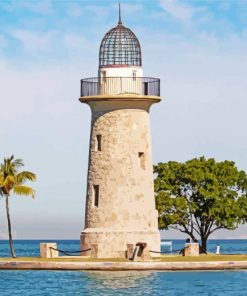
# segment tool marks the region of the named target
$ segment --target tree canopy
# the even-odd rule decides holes
[[[241,223],[245,223],[247,218],[247,176],[245,172],[238,169],[233,161],[228,161],[216,162],[213,158],[207,159],[202,157],[195,158],[184,163],[173,161],[166,163],[160,163],[154,166],[155,180],[156,205],[159,215],[159,228],[164,229],[173,228],[187,234],[194,241],[201,240],[201,252],[207,252],[207,240],[210,235],[217,230],[222,229],[234,230]]]

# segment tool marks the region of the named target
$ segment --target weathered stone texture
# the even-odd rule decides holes
[[[88,248],[92,244],[98,244],[98,257],[118,257],[121,253],[124,257],[127,249],[127,244],[131,243],[135,245],[138,241],[144,241],[148,243],[148,247],[156,251],[160,250],[160,240],[157,222],[157,213],[155,206],[153,183],[153,176],[151,148],[151,140],[148,110],[151,104],[148,100],[139,101],[132,97],[132,102],[124,102],[119,99],[89,103],[92,110],[92,119],[90,145],[90,152],[88,174],[88,185],[86,206],[85,229],[81,236],[81,242],[84,249]],[[99,185],[99,194],[98,207],[95,203],[95,186]],[[97,151],[98,147],[97,138],[100,134],[101,138],[101,151]]]
[[[57,243],[40,243],[40,257],[43,258],[55,258],[59,256],[59,254],[57,250],[56,251],[57,247]]]
[[[199,243],[186,243],[185,246],[184,252],[184,256],[199,256]]]

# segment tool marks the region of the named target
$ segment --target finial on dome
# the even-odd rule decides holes
[[[119,17],[118,24],[121,25],[122,24],[121,15],[121,6],[119,1]]]

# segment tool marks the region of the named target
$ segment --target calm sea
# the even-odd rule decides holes
[[[42,242],[57,242],[59,249],[69,251],[76,251],[80,250],[80,244],[79,240],[19,240],[15,240],[14,243],[16,253],[18,257],[31,256],[39,256],[39,244]],[[208,251],[215,253],[217,245],[220,245],[220,252],[226,254],[242,254],[247,253],[247,240],[208,240]],[[8,240],[0,240],[0,257],[6,257],[10,256],[9,249]],[[178,253],[179,250],[184,247],[185,240],[172,240],[172,247],[173,253]],[[161,249],[165,252],[170,253],[170,247],[168,246],[161,245]],[[168,240],[162,240],[162,242],[166,242]]]
[[[0,296],[11,295],[33,296],[66,295],[110,295],[160,295],[169,296],[173,295],[180,296],[188,295],[193,296],[197,295],[218,296],[230,296],[234,295],[239,296],[246,296],[247,276],[247,272],[243,271],[195,272],[139,272],[135,271],[127,272],[95,272],[31,271],[0,271]],[[208,248],[210,252],[215,252],[218,243],[221,247],[221,253],[247,253],[247,240],[210,240]],[[18,256],[39,256],[39,242],[48,242],[48,240],[20,240],[15,242],[15,248]],[[67,250],[78,250],[80,247],[78,240],[58,240],[57,242],[60,249]],[[7,241],[0,241],[0,257],[9,256],[9,253]],[[173,240],[173,249],[176,250],[182,247],[185,241],[180,240]],[[169,250],[163,245],[162,250]]]

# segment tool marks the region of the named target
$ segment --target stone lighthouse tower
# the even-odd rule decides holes
[[[151,105],[160,101],[160,80],[156,78],[143,77],[142,60],[140,43],[134,33],[122,24],[120,11],[118,25],[106,33],[100,45],[98,77],[81,79],[81,96],[80,101],[89,105],[92,111],[91,132],[90,140],[85,223],[85,228],[81,234],[81,246],[83,250],[96,246],[98,258],[124,257],[129,243],[134,245],[138,242],[146,242],[149,248],[156,251],[160,251],[160,235],[158,229],[157,212],[155,208],[152,161],[151,138],[149,118],[149,110]]]

